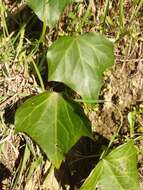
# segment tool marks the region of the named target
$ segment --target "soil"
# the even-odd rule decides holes
[[[100,99],[104,101],[98,105],[89,107],[87,114],[91,121],[93,130],[97,139],[96,145],[91,143],[89,139],[81,139],[77,145],[73,148],[67,156],[66,160],[58,171],[51,169],[49,173],[49,177],[45,186],[43,185],[42,190],[46,186],[50,190],[62,190],[74,189],[78,189],[79,187],[88,175],[97,162],[99,158],[87,159],[81,162],[82,161],[73,162],[80,157],[75,153],[79,152],[83,155],[93,155],[97,154],[102,150],[102,146],[106,146],[114,133],[120,128],[118,135],[118,138],[114,146],[122,144],[129,135],[129,130],[128,113],[131,111],[136,110],[136,117],[135,136],[137,137],[143,134],[142,126],[143,128],[143,113],[139,111],[143,102],[143,44],[141,39],[137,41],[125,35],[125,37],[115,44],[115,55],[116,59],[114,67],[105,73],[104,80],[105,81],[101,92]],[[2,78],[0,85],[0,95],[7,98],[0,104],[0,109],[4,119],[7,118],[11,119],[17,106],[23,102],[23,97],[17,96],[17,93],[23,93],[31,95],[37,94],[39,89],[35,78],[33,74],[29,74],[28,71],[25,71],[25,67],[21,66],[15,68],[15,65],[11,65],[8,75],[11,77],[8,79]],[[21,137],[12,133],[9,137],[8,141],[2,149],[0,157],[0,168],[1,172],[0,177],[0,189],[10,189],[11,181],[19,163],[21,144]],[[42,181],[43,170],[49,171],[50,166],[47,160],[42,165],[42,170],[39,169],[35,176],[35,184],[39,184],[39,179]],[[138,160],[138,168],[140,179],[141,188],[143,189],[143,155],[140,153]],[[17,11],[13,1],[5,0],[5,3],[13,10]],[[13,124],[11,124],[5,120],[5,124],[8,132],[13,130]],[[90,148],[86,148],[82,150],[83,144],[94,147],[88,152],[86,151]],[[142,141],[137,142],[137,146],[142,150],[143,143]],[[130,4],[126,4],[127,11],[130,11]],[[34,190],[38,189],[38,185],[34,185]],[[98,153],[92,150],[98,149]],[[1,69],[4,65],[4,64],[0,65]],[[67,162],[71,163],[67,166]],[[20,189],[16,186],[16,190]],[[73,171],[72,177],[70,176]],[[48,164],[48,169],[46,168]]]
[[[119,54],[116,55],[117,58],[116,63],[112,70],[108,73],[107,78],[105,81],[105,85],[102,92],[102,97],[104,101],[104,103],[100,106],[98,111],[93,113],[96,116],[92,116],[93,125],[96,126],[96,132],[100,133],[106,137],[110,138],[116,127],[122,125],[125,131],[129,130],[129,125],[127,120],[127,116],[129,112],[133,110],[134,107],[139,107],[143,100],[143,63],[142,56],[143,52],[142,45],[139,46],[134,46],[134,48],[132,51],[131,49],[130,58],[123,58],[123,56]],[[121,62],[122,58],[124,62]]]

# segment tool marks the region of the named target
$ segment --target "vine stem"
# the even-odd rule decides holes
[[[123,123],[123,118],[122,114],[117,106],[114,105],[114,106],[118,111],[120,116],[120,120],[121,120],[120,124],[117,130],[113,135],[108,145],[108,146],[103,152],[100,157],[100,159],[103,159],[107,154],[110,148],[114,141],[117,136],[118,135]]]

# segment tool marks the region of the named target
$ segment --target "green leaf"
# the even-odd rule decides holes
[[[55,166],[57,168],[59,168],[62,161],[65,155],[74,144],[79,140],[81,136],[87,136],[92,137],[91,132],[88,121],[79,106],[79,105],[68,101],[64,99],[62,95],[54,92],[46,92],[31,98],[27,101],[17,110],[15,118],[16,132],[24,132],[30,136],[35,142],[39,144],[42,149],[46,154],[51,161]]]
[[[32,9],[39,18],[39,19],[43,21],[46,17],[47,23],[47,24],[49,27],[53,27],[59,19],[60,16],[63,11],[67,5],[73,1],[74,0],[27,0],[27,2],[28,6]]]
[[[109,66],[113,65],[114,59],[113,48],[113,44],[108,40],[99,34],[95,33],[90,33],[79,36],[67,37],[63,37],[59,39],[52,45],[47,54],[48,64],[48,75],[49,81],[55,81],[62,82],[82,96],[83,99],[88,100],[97,100],[99,95],[102,84],[102,74]]]
[[[114,150],[97,164],[97,166],[93,170],[80,189],[81,190],[94,190],[98,187],[101,190],[140,190],[139,183],[137,168],[136,166],[137,160],[136,148],[135,147],[132,140],[127,143],[121,146],[120,146]]]

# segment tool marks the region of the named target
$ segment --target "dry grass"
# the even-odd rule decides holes
[[[16,109],[28,96],[35,94],[40,93],[46,85],[46,74],[43,70],[46,68],[45,53],[45,49],[50,46],[53,41],[60,36],[77,32],[81,33],[89,31],[97,31],[103,33],[115,42],[115,48],[116,62],[114,67],[105,76],[105,83],[100,97],[105,101],[96,108],[85,107],[92,122],[93,129],[109,140],[120,125],[121,129],[117,141],[122,143],[129,135],[130,127],[127,118],[129,112],[135,109],[136,115],[136,120],[135,137],[141,137],[143,124],[142,114],[143,90],[143,37],[142,32],[143,30],[142,1],[137,1],[126,0],[123,5],[124,9],[123,15],[119,6],[119,1],[109,1],[109,5],[102,1],[91,1],[91,5],[90,12],[86,12],[87,5],[86,1],[80,1],[69,7],[65,12],[56,28],[50,31],[47,29],[45,37],[39,47],[38,40],[39,34],[41,31],[41,23],[34,18],[31,28],[27,27],[27,17],[31,16],[30,10],[25,7],[24,1],[20,1],[18,5],[13,1],[7,0],[4,1],[0,0],[0,91],[0,170],[2,171],[0,175],[0,189],[33,190],[45,189],[54,190],[62,189],[54,175],[54,170],[39,148],[27,137],[21,134],[16,135],[14,131],[14,124],[13,120]],[[143,156],[142,139],[137,141],[139,153],[139,176],[143,182]],[[69,189],[68,181],[65,188]],[[35,31],[31,31],[33,28]]]

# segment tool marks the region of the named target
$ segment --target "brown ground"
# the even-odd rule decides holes
[[[129,134],[129,125],[127,117],[129,112],[136,109],[136,123],[135,136],[137,137],[143,133],[143,112],[140,111],[143,100],[143,50],[142,27],[140,23],[143,21],[134,20],[134,27],[140,32],[137,38],[132,36],[131,34],[126,35],[115,44],[115,51],[116,61],[113,68],[105,74],[105,83],[102,90],[100,98],[104,103],[99,104],[98,108],[95,106],[87,108],[89,117],[91,121],[94,131],[99,134],[98,136],[100,140],[98,145],[95,146],[99,147],[102,143],[107,143],[106,141],[110,139],[113,134],[121,127],[121,129],[118,135],[118,139],[117,144],[122,143]],[[2,133],[4,128],[8,137],[4,146],[0,146],[0,172],[1,170],[0,179],[0,189],[11,189],[10,187],[21,158],[23,151],[22,147],[24,143],[24,141],[21,136],[15,135],[13,131],[14,126],[5,121],[5,118],[11,118],[11,114],[15,111],[15,105],[20,104],[23,98],[16,94],[22,93],[29,94],[35,94],[39,92],[38,86],[34,75],[29,74],[22,65],[19,66],[12,64],[7,71],[3,62],[0,67],[6,70],[9,78],[3,77],[0,78],[0,95],[7,97],[0,103],[1,117],[3,119],[0,131]],[[57,178],[54,177],[54,169],[50,170],[48,177],[43,184],[40,189],[58,190],[63,189],[67,190],[69,186],[74,184],[77,188],[85,178],[87,176],[83,173],[87,171],[87,175],[89,173],[89,169],[93,168],[93,164],[96,164],[96,159],[91,160],[91,164],[89,159],[83,163],[89,163],[88,168],[80,168],[79,162],[72,165],[73,160],[77,155],[72,157],[70,152],[67,158],[71,163],[70,168],[73,172],[75,168],[79,167],[79,170],[76,171],[74,177],[67,176],[65,180],[64,172],[70,173],[65,165],[62,166],[60,171],[55,171]],[[42,182],[45,174],[49,171],[50,165],[48,161],[44,161],[37,169],[32,179],[25,186],[27,188],[37,190]],[[140,153],[138,167],[142,187],[143,175],[143,155]],[[25,172],[20,179],[22,184],[17,186],[16,185],[16,190],[22,190],[23,184],[26,177],[26,169]],[[128,18],[132,11],[132,7],[130,2],[126,1],[126,11]],[[4,0],[15,13],[16,8],[13,3],[15,1]],[[59,188],[59,185],[56,179],[64,181],[63,188]],[[143,141],[140,141],[136,143],[141,151],[142,149]],[[109,36],[114,36],[113,28],[106,34]],[[81,171],[82,177],[80,177],[77,173]],[[91,150],[90,155],[95,154]],[[83,142],[89,140],[83,139]],[[33,161],[31,157],[29,159]]]

